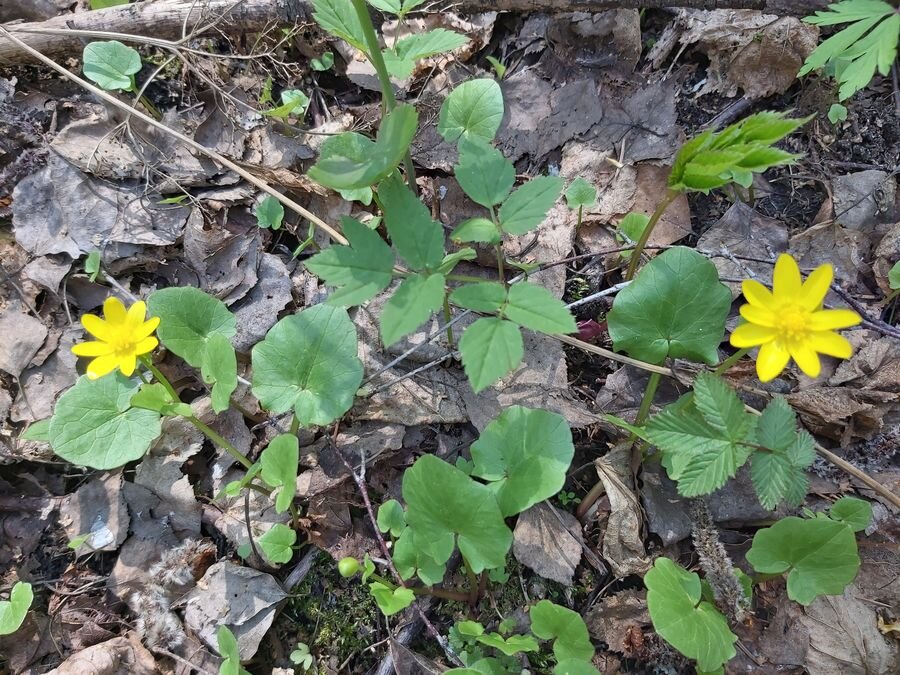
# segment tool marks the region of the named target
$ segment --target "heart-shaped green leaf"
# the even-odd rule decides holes
[[[211,335],[218,334],[227,338],[234,337],[237,333],[235,317],[220,300],[196,288],[187,287],[161,289],[151,294],[148,300],[149,315],[160,318],[160,324],[156,333],[163,345],[195,368],[202,368],[206,353],[206,345]]]
[[[555,604],[547,600],[542,600],[532,607],[530,611],[532,633],[543,640],[554,640],[553,651],[558,661],[563,662],[571,659],[590,662],[594,653],[594,649],[590,641],[587,628],[583,619],[577,612]]]
[[[467,81],[455,88],[445,100],[441,108],[438,126],[438,131],[448,143],[457,142],[460,137],[476,137],[488,142],[492,141],[498,130],[504,113],[503,96],[499,85],[495,80],[485,78]]]
[[[255,210],[255,214],[257,221],[258,227],[265,229],[279,230],[282,225],[285,213],[285,210],[280,201],[271,195],[266,195],[257,206]]]
[[[579,176],[574,179],[565,192],[565,197],[567,205],[572,209],[576,209],[590,207],[596,203],[597,195],[597,191],[596,187],[585,179]]]
[[[140,55],[136,50],[116,41],[98,41],[88,44],[83,51],[83,71],[86,77],[105,90],[132,90],[134,86],[134,75],[140,71],[142,66]]]
[[[406,521],[405,512],[399,502],[394,498],[383,503],[379,508],[377,516],[377,525],[382,533],[389,533],[394,537],[399,537],[406,527]]]
[[[369,586],[370,590],[379,608],[385,616],[390,616],[397,613],[410,606],[416,597],[411,589],[400,587],[392,589],[380,582],[372,581]]]
[[[834,520],[848,525],[855,533],[866,529],[871,522],[873,511],[871,504],[867,501],[853,497],[841,497],[829,510],[829,516]]]
[[[293,547],[296,542],[296,531],[285,525],[277,522],[256,541],[266,559],[273,563],[280,564],[289,562],[293,556]]]
[[[0,635],[7,635],[16,631],[22,624],[33,600],[33,593],[31,584],[19,581],[14,584],[8,601],[0,601]]]

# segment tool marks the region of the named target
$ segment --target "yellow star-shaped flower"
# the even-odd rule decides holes
[[[742,285],[743,294],[748,302],[740,308],[740,314],[747,322],[734,329],[730,339],[732,345],[739,348],[761,347],[757,358],[757,375],[762,382],[770,381],[780,374],[792,358],[807,376],[814,378],[820,374],[821,366],[818,353],[844,359],[852,356],[852,347],[848,340],[834,331],[859,324],[862,319],[856,312],[848,309],[822,310],[823,303],[833,278],[833,267],[829,264],[820,265],[803,283],[798,265],[791,256],[782,253],[775,264],[772,292],[755,280],[745,280]]]
[[[136,367],[137,357],[151,352],[158,344],[157,338],[152,336],[160,321],[157,316],[146,320],[146,304],[140,300],[127,309],[118,298],[110,297],[103,304],[104,319],[91,314],[81,316],[81,322],[86,331],[98,339],[77,344],[71,348],[76,356],[95,357],[87,366],[87,376],[91,379],[96,379],[118,369],[126,376],[132,376]]]

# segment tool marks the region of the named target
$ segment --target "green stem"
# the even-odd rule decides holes
[[[162,120],[162,114],[154,105],[145,95],[140,95],[139,100],[155,119]]]
[[[497,255],[498,271],[498,275],[500,279],[504,286],[508,286],[508,284],[505,273],[504,262],[504,255],[502,249],[502,243],[495,245],[496,255]]]
[[[227,451],[230,455],[247,469],[252,468],[253,463],[227,440],[210,427],[192,415],[186,419],[211,440],[215,444]]]
[[[180,401],[180,398],[176,391],[168,379],[152,362],[149,356],[140,356],[139,359],[150,372],[157,381],[162,384],[174,401]]]
[[[631,280],[634,276],[642,254],[656,225],[667,208],[681,193],[669,190],[664,198],[652,215],[634,248],[632,252],[625,278],[627,280]]]
[[[446,334],[448,342],[448,347],[452,352],[454,349],[454,338],[453,329],[450,323],[452,317],[449,300],[449,292],[445,291],[443,303],[443,311],[446,328]]]
[[[739,349],[739,350],[720,363],[713,372],[714,375],[722,375],[742,358],[749,353],[750,348]]]
[[[583,213],[583,206],[580,205],[578,209],[578,214],[576,228],[576,232],[580,229],[582,223]]]
[[[472,569],[468,560],[463,555],[463,562],[465,566],[470,588],[467,599],[469,603],[474,606],[477,602],[478,598],[479,583],[478,578]]]
[[[647,417],[661,379],[661,374],[655,372],[650,374],[647,386],[645,390],[635,422],[635,426],[640,426],[645,422]]]
[[[300,427],[300,422],[295,412],[292,417],[290,428],[290,434],[297,435]]]

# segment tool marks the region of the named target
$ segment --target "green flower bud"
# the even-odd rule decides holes
[[[338,570],[342,577],[349,578],[357,574],[360,566],[358,560],[352,557],[345,557],[338,562]]]

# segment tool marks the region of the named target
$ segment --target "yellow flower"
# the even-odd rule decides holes
[[[732,345],[739,348],[760,347],[757,362],[757,375],[762,382],[770,381],[780,374],[792,358],[807,376],[814,378],[820,374],[821,368],[819,353],[843,359],[850,358],[853,349],[848,340],[834,331],[859,324],[862,319],[856,312],[848,309],[822,310],[823,302],[833,278],[833,267],[829,264],[820,265],[803,283],[797,262],[789,255],[781,254],[775,264],[772,292],[755,280],[745,280],[742,285],[743,294],[748,302],[740,308],[740,314],[747,322],[734,329],[730,339]]]
[[[127,309],[118,298],[110,297],[103,304],[104,319],[88,313],[80,318],[86,331],[98,339],[72,346],[73,353],[78,356],[95,357],[87,366],[87,376],[91,379],[97,379],[119,368],[125,376],[130,376],[134,373],[137,357],[150,352],[158,346],[158,339],[152,335],[161,320],[157,317],[146,320],[146,304],[140,300]]]

